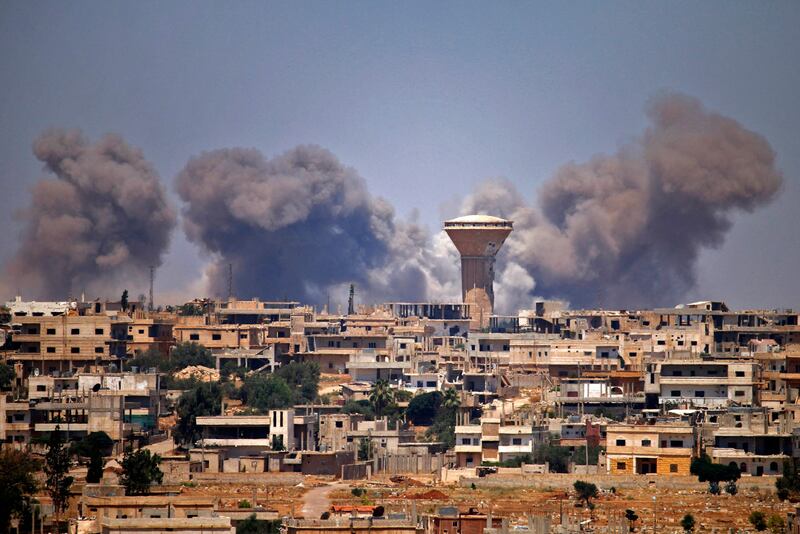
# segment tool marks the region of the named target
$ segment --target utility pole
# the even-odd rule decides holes
[[[150,277],[149,296],[149,311],[153,312],[155,307],[154,304],[154,266],[151,265],[149,268]]]
[[[228,289],[227,296],[227,300],[230,301],[233,295],[233,278],[232,263],[228,263],[228,272],[227,283]]]

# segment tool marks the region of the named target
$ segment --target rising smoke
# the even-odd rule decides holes
[[[393,208],[384,200],[371,196],[363,179],[352,169],[341,164],[333,154],[318,146],[300,146],[272,159],[266,159],[258,150],[237,148],[209,151],[191,159],[177,178],[177,191],[186,204],[182,214],[187,237],[214,257],[208,276],[212,294],[225,296],[228,264],[232,266],[235,293],[249,297],[298,299],[307,302],[324,303],[332,291],[334,297],[347,294],[343,286],[355,282],[362,301],[387,298],[423,298],[428,288],[425,275],[419,269],[415,256],[428,249],[428,236],[417,223],[396,223]]]
[[[78,130],[50,130],[42,134],[33,144],[34,154],[56,178],[44,178],[33,187],[31,206],[19,214],[24,226],[18,251],[6,266],[9,289],[19,290],[27,297],[52,299],[74,296],[85,290],[90,294],[116,298],[123,285],[144,279],[150,265],[158,266],[169,244],[170,234],[176,223],[176,214],[169,204],[157,174],[138,149],[127,145],[118,135],[107,135],[92,145]]]
[[[567,300],[574,307],[644,307],[676,304],[695,284],[697,256],[705,247],[720,247],[737,211],[749,212],[775,198],[783,181],[768,141],[733,120],[706,110],[695,98],[669,93],[653,100],[646,111],[652,125],[638,139],[612,155],[596,156],[587,162],[566,164],[538,190],[538,202],[529,206],[508,180],[488,180],[464,200],[461,213],[487,213],[513,219],[515,229],[497,257],[496,309],[504,314],[531,306],[534,296]],[[183,225],[188,238],[212,257],[206,276],[211,296],[226,295],[228,264],[233,266],[235,294],[241,297],[290,298],[318,304],[343,302],[349,283],[356,283],[358,301],[460,300],[459,255],[443,232],[430,233],[416,219],[398,220],[390,203],[370,194],[362,177],[318,146],[299,146],[270,160],[254,149],[233,148],[206,152],[190,160],[177,178],[177,191],[184,202]],[[79,132],[51,131],[35,142],[34,153],[57,178],[42,181],[35,187],[32,206],[21,215],[26,223],[22,245],[8,267],[11,283],[31,294],[52,298],[70,291],[116,289],[131,276],[141,276],[151,264],[158,266],[176,220],[155,173],[139,152],[112,135],[90,145]]]
[[[775,166],[775,155],[766,139],[730,119],[704,109],[699,100],[679,94],[667,94],[654,99],[646,111],[652,124],[636,143],[626,146],[613,155],[596,156],[586,163],[565,165],[539,189],[537,208],[520,203],[520,196],[509,182],[495,183],[480,188],[464,202],[463,212],[495,213],[515,220],[515,229],[499,255],[498,280],[502,285],[504,271],[520,277],[519,266],[529,273],[536,286],[530,292],[547,297],[567,299],[573,306],[638,307],[674,304],[695,285],[697,256],[704,247],[720,247],[736,210],[749,212],[771,200],[781,188],[783,178]]]

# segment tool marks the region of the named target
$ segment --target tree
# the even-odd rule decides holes
[[[378,380],[373,386],[369,396],[369,399],[378,418],[382,417],[384,412],[394,401],[394,397],[393,392],[387,380]]]
[[[46,489],[52,501],[56,517],[56,525],[60,525],[60,515],[68,508],[70,488],[74,479],[68,475],[70,464],[70,453],[59,425],[49,435],[44,469],[46,476]]]
[[[282,409],[287,408],[293,405],[293,394],[289,386],[285,380],[275,375],[265,375],[256,374],[245,379],[241,392],[242,401],[248,406],[256,410],[263,412],[272,409]]]
[[[767,527],[772,534],[783,534],[786,529],[786,525],[784,519],[780,515],[776,514],[771,514],[767,521]]]
[[[15,372],[13,367],[2,362],[0,362],[0,390],[9,388],[12,384],[16,376]]]
[[[690,514],[686,514],[681,521],[680,525],[684,530],[684,532],[689,533],[693,532],[695,525],[695,521],[694,517]]]
[[[122,294],[121,297],[120,301],[120,305],[123,311],[123,312],[127,312],[129,305],[129,294],[127,289],[125,289]]]
[[[237,523],[236,528],[236,534],[279,534],[280,530],[281,520],[270,521],[264,520],[258,520],[255,514],[252,514],[246,519]]]
[[[71,454],[86,457],[91,457],[96,450],[103,455],[110,455],[114,442],[105,432],[101,431],[96,432],[92,432],[78,441],[72,443],[71,448]]]
[[[318,363],[314,362],[290,362],[289,364],[279,367],[275,374],[286,382],[293,394],[293,404],[297,404],[310,403],[315,401],[318,395],[318,388],[320,377],[320,369]]]
[[[787,499],[791,496],[796,496],[800,494],[800,475],[796,458],[784,461],[782,476],[778,477],[775,483],[779,500],[783,501]]]
[[[370,438],[366,437],[360,439],[358,445],[358,461],[367,461],[371,458],[372,448],[372,442]]]
[[[185,316],[199,316],[203,315],[203,310],[201,306],[191,303],[187,303],[178,307],[177,311],[178,315]]]
[[[568,448],[549,443],[535,449],[534,459],[536,463],[548,463],[550,472],[563,473],[567,473],[569,469],[569,462],[570,452]]]
[[[98,450],[93,450],[90,455],[90,460],[86,477],[86,483],[99,483],[102,478],[103,474],[104,463],[102,453]]]
[[[163,479],[163,474],[159,467],[161,459],[159,455],[153,454],[147,449],[139,449],[135,451],[128,449],[125,453],[121,464],[123,472],[120,478],[121,484],[125,487],[126,495],[143,495],[149,493],[150,487],[153,483],[161,483]]]
[[[767,529],[767,521],[764,512],[760,511],[752,511],[748,518],[749,521],[757,531],[763,531]]]
[[[699,482],[709,482],[709,491],[713,494],[720,494],[720,482],[727,482],[728,486],[735,485],[735,481],[739,479],[741,475],[739,468],[735,464],[728,465],[713,463],[708,455],[705,454],[692,460],[690,467],[690,472],[698,477]]]
[[[38,489],[35,474],[40,468],[40,464],[30,453],[12,449],[0,449],[0,504],[0,532],[10,532],[10,521],[12,517],[20,517],[29,507],[31,497]]]
[[[172,349],[169,359],[169,365],[172,370],[177,370],[182,369],[188,366],[203,366],[211,368],[215,366],[215,360],[211,353],[211,351],[204,346],[195,342],[185,342],[177,345]]]
[[[350,399],[342,407],[341,412],[347,414],[362,414],[366,420],[373,420],[375,416],[372,406],[368,400],[354,400]]]
[[[182,444],[193,444],[201,437],[200,432],[196,424],[196,416],[219,415],[221,408],[221,393],[219,384],[211,382],[209,383],[198,383],[191,389],[183,393],[177,402],[176,411],[178,421],[174,431],[176,439]]]
[[[585,502],[586,506],[591,508],[591,499],[598,497],[598,489],[595,484],[586,482],[578,479],[573,485],[577,495],[577,498]]]
[[[406,410],[406,416],[413,424],[427,426],[432,424],[442,403],[442,394],[435,390],[434,392],[424,393],[414,396],[410,401]]]
[[[625,518],[629,523],[629,530],[633,532],[635,523],[639,517],[634,510],[630,509],[626,509],[625,514]]]
[[[459,395],[455,388],[449,388],[445,390],[441,403],[444,408],[455,410],[455,409],[459,408],[461,403]]]

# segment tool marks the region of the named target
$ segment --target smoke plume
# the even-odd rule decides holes
[[[464,201],[463,212],[493,213],[513,219],[515,228],[498,257],[498,281],[502,286],[504,271],[520,279],[519,266],[530,274],[538,295],[569,300],[573,306],[637,307],[673,304],[695,286],[697,257],[702,248],[720,246],[731,226],[731,217],[738,211],[750,212],[773,199],[782,186],[782,176],[775,166],[775,155],[765,138],[744,128],[736,121],[706,110],[698,100],[681,94],[665,94],[653,100],[646,111],[651,125],[636,142],[619,150],[616,154],[596,156],[586,163],[565,165],[539,189],[537,207],[525,205],[511,183],[497,180],[482,187]]]
[[[425,275],[420,272],[415,256],[428,249],[428,237],[417,223],[396,223],[393,208],[384,200],[371,196],[363,179],[352,169],[341,164],[333,154],[319,146],[299,146],[272,159],[266,159],[258,150],[238,148],[209,151],[191,159],[177,178],[177,192],[186,203],[183,213],[184,227],[189,239],[198,244],[214,258],[209,274],[212,294],[225,296],[228,264],[232,267],[235,293],[242,297],[287,298],[323,304],[331,291],[334,298],[346,295],[346,284],[355,283],[361,301],[386,298],[423,298],[428,288]]]
[[[65,298],[85,290],[95,294],[120,290],[133,280],[143,280],[150,265],[158,266],[168,246],[171,231],[177,222],[175,212],[169,204],[158,176],[139,150],[127,144],[117,135],[107,135],[92,145],[79,130],[50,130],[42,134],[33,144],[33,153],[55,177],[42,179],[33,188],[31,206],[19,214],[24,226],[18,251],[6,266],[7,286],[35,298]]]

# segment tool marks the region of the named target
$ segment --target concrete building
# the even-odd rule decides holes
[[[695,446],[695,431],[689,424],[652,422],[652,424],[609,424],[606,431],[607,455],[607,471],[611,474],[631,474],[690,475],[690,466]]]
[[[493,289],[495,257],[505,240],[513,229],[512,221],[486,215],[469,215],[444,222],[444,229],[458,250],[461,256],[462,296],[463,302],[471,305],[472,322],[471,328],[484,328],[488,326],[494,305],[494,294]]]

